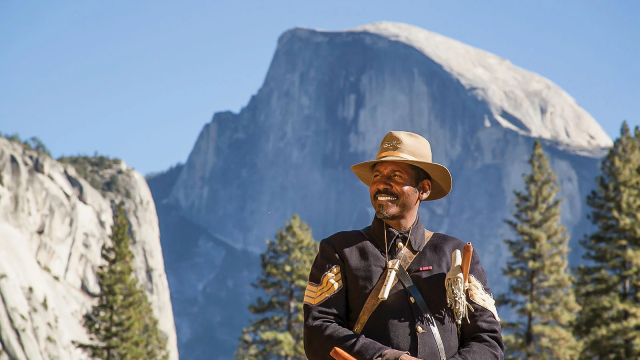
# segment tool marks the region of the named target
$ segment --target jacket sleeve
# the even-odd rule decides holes
[[[378,357],[389,348],[362,335],[356,334],[349,329],[348,323],[347,280],[344,276],[344,263],[327,238],[320,243],[319,252],[312,266],[306,291],[304,303],[304,346],[306,355],[309,360],[321,360],[332,359],[329,354],[334,347],[338,347],[360,360],[372,360]]]
[[[474,251],[470,268],[470,281],[475,281],[475,287],[468,292],[467,299],[468,303],[473,307],[474,312],[468,311],[469,322],[464,319],[462,320],[460,340],[460,350],[450,359],[473,359],[477,360],[500,359],[504,359],[504,347],[501,332],[501,327],[496,308],[489,288],[487,282],[485,271],[481,265],[476,251]]]

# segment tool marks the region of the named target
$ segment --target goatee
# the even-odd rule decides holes
[[[380,205],[375,213],[376,217],[382,220],[388,220],[392,219],[392,215],[383,209],[383,205]]]

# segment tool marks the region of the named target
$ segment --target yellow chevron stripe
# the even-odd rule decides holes
[[[334,266],[322,276],[320,284],[316,284],[311,282],[308,282],[307,286],[307,290],[309,291],[316,292],[320,289],[326,286],[329,282],[329,280],[336,280],[336,276],[340,276],[340,267],[336,265],[337,266]]]
[[[332,288],[331,291],[326,292],[318,295],[317,297],[313,298],[306,296],[305,295],[304,302],[310,305],[316,305],[320,304],[335,293],[342,288],[342,282],[339,282],[335,284],[335,288]]]
[[[336,281],[331,280],[326,289],[323,290],[315,293],[309,292],[305,292],[305,298],[316,299],[320,298],[326,294],[330,293],[331,294],[337,291],[340,286],[342,286],[342,280]]]
[[[305,290],[305,295],[314,298],[332,288],[335,288],[336,283],[341,280],[341,275],[339,272],[339,267],[334,267],[322,276],[321,284],[315,284],[308,281],[306,292]]]
[[[305,291],[304,302],[309,305],[317,305],[321,303],[341,289],[343,284],[339,266],[336,265],[324,274],[322,276],[320,284],[316,284],[311,282],[307,282],[307,287]]]
[[[334,286],[333,284],[340,281],[341,283],[341,274],[339,273],[336,275],[332,277],[334,278],[329,279],[329,277],[322,279],[327,281],[323,281],[322,285],[316,286],[318,287],[308,284],[306,289],[305,294],[311,296],[316,296],[316,294],[320,293],[325,292]]]

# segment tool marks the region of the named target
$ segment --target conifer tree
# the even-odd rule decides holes
[[[636,127],[634,137],[630,132],[626,122],[621,127],[621,134],[603,161],[601,167],[602,174],[596,179],[597,187],[587,198],[587,204],[593,209],[590,218],[596,228],[595,232],[581,242],[586,251],[584,258],[588,262],[577,270],[578,280],[577,295],[582,308],[577,320],[576,333],[584,343],[582,358],[589,359],[640,359],[640,130]]]
[[[84,325],[90,335],[92,343],[88,344],[77,344],[93,359],[113,360],[167,359],[166,340],[158,329],[158,323],[145,292],[139,287],[132,264],[133,254],[129,247],[128,222],[122,204],[118,204],[112,228],[111,243],[103,245],[101,254],[105,264],[101,265],[97,273],[98,281],[101,290],[97,304],[84,316]]]
[[[298,215],[293,215],[285,228],[277,231],[275,242],[267,240],[267,250],[261,256],[262,273],[254,287],[264,290],[265,298],[259,297],[248,309],[257,316],[243,332],[235,356],[238,360],[260,360],[275,359],[296,360],[305,359],[303,344],[303,299],[310,269],[319,247],[312,237],[311,230],[305,222],[301,221]]]
[[[504,239],[511,253],[511,257],[502,273],[510,279],[509,293],[502,295],[502,302],[512,307],[517,317],[516,321],[506,324],[505,345],[508,359],[576,359],[580,348],[571,333],[572,321],[578,308],[571,286],[573,278],[567,269],[568,263],[567,255],[569,251],[568,243],[569,237],[564,226],[560,225],[561,211],[561,200],[557,198],[560,187],[545,155],[541,143],[536,139],[529,162],[533,171],[529,174],[524,174],[525,192],[515,191],[515,211],[511,212],[515,220],[504,220],[517,235],[514,240]]]

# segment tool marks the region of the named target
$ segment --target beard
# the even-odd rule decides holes
[[[382,220],[392,220],[393,218],[393,216],[383,209],[383,205],[379,205],[378,209],[376,210],[375,215],[376,217]]]

